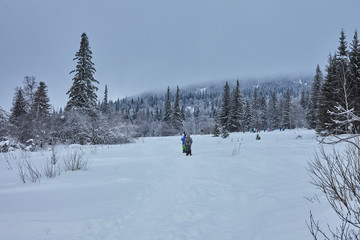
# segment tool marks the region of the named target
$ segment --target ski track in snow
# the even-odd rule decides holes
[[[188,157],[181,153],[180,137],[163,137],[139,139],[136,143],[118,146],[106,146],[95,148],[88,146],[83,147],[92,163],[91,170],[85,172],[65,173],[54,179],[44,179],[39,183],[20,184],[14,162],[12,171],[5,160],[16,161],[8,154],[2,154],[0,160],[0,233],[0,239],[49,239],[53,240],[68,239],[184,240],[281,239],[302,239],[311,237],[305,223],[309,216],[309,210],[318,209],[319,216],[331,216],[323,204],[319,206],[308,201],[304,197],[313,196],[316,191],[308,182],[309,178],[305,168],[317,147],[314,132],[305,130],[262,133],[260,142],[255,140],[255,135],[250,133],[231,134],[228,139],[214,138],[210,136],[193,136],[193,156]],[[32,153],[34,160],[50,156],[49,152]],[[302,139],[295,139],[301,133]]]

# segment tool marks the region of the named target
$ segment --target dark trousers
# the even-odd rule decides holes
[[[186,145],[186,153],[187,157],[188,155],[192,155],[191,150],[191,145]]]

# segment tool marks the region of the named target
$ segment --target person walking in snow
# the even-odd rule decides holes
[[[192,155],[191,150],[191,146],[193,142],[192,137],[191,139],[190,134],[187,134],[185,141],[186,151],[186,156],[190,155],[190,156]]]
[[[185,138],[186,140],[186,132],[184,132],[184,134],[182,138],[181,137],[182,145],[183,153],[186,153]]]

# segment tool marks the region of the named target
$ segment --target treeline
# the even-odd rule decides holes
[[[99,82],[93,77],[96,71],[92,58],[92,53],[86,33],[81,35],[80,50],[75,54],[76,68],[70,72],[74,75],[72,86],[67,93],[69,98],[64,110],[54,111],[51,107],[45,82],[37,82],[35,77],[31,76],[25,77],[22,87],[17,87],[13,101],[13,105],[9,114],[1,110],[0,115],[0,135],[3,150],[8,149],[12,142],[19,142],[34,148],[58,142],[65,143],[94,144],[112,144],[130,142],[134,138],[142,136],[167,136],[177,134],[185,130],[195,134],[210,134],[218,121],[224,118],[222,106],[223,92],[218,87],[208,87],[200,89],[186,89],[181,92],[178,86],[173,96],[168,86],[166,94],[143,94],[136,99],[132,98],[119,99],[115,101],[108,100],[108,89],[106,85],[103,100],[98,100],[97,91]],[[276,128],[283,125],[283,112],[285,94],[283,89],[287,89],[293,100],[289,108],[290,117],[288,125],[283,126],[287,128],[300,127],[305,126],[302,110],[298,111],[299,96],[304,96],[307,91],[306,84],[287,80],[278,82],[270,81],[242,83],[245,94],[237,93],[236,99],[240,99],[236,106],[240,112],[236,112],[237,121],[232,115],[229,131],[243,131],[252,128],[260,128],[267,127]],[[228,107],[233,107],[231,99]],[[240,91],[238,82],[236,90]],[[230,113],[235,113],[233,109]]]
[[[124,143],[132,141],[133,135],[133,126],[123,121],[122,116],[117,114],[109,115],[106,111],[106,107],[98,105],[96,92],[98,89],[95,85],[99,83],[93,76],[96,70],[92,61],[92,53],[87,36],[84,32],[81,37],[80,48],[73,59],[77,61],[75,70],[69,72],[74,74],[72,88],[67,92],[69,99],[64,110],[52,111],[45,82],[37,82],[35,77],[31,76],[24,77],[24,87],[17,87],[13,101],[13,105],[9,114],[2,110],[0,113],[0,151],[7,151],[12,148],[22,147],[26,147],[32,150],[38,147],[59,142],[64,143],[95,144],[107,144]],[[107,99],[104,99],[103,104],[106,105]]]
[[[316,72],[312,86],[307,118],[310,128],[314,129],[322,135],[349,133],[359,133],[360,117],[360,47],[357,32],[356,30],[349,48],[344,31],[342,29],[339,41],[339,46],[337,50],[334,54],[330,54],[328,58],[328,63],[325,71],[326,73],[325,78],[318,65],[316,69]]]
[[[307,85],[302,85],[302,88],[300,96],[291,96],[289,87],[285,92],[280,92],[270,91],[268,95],[263,94],[259,88],[254,89],[252,96],[244,97],[240,89],[238,80],[235,87],[231,92],[228,82],[225,83],[221,103],[220,110],[217,116],[217,122],[213,132],[216,136],[222,133],[226,137],[229,132],[269,130],[280,129],[285,129],[302,128],[307,126],[305,115],[308,98],[308,92]]]
[[[110,112],[115,113],[119,112],[126,119],[135,124],[140,126],[141,131],[137,134],[145,136],[174,135],[184,130],[196,134],[211,134],[216,126],[229,132],[246,131],[253,129],[257,129],[300,128],[307,127],[306,114],[311,83],[311,78],[305,78],[300,81],[300,79],[283,79],[280,81],[244,82],[236,81],[235,85],[232,83],[227,82],[223,88],[217,86],[198,88],[185,89],[181,91],[177,88],[175,94],[171,94],[169,86],[166,94],[145,94],[136,98],[127,98],[113,102],[109,102],[110,108]],[[239,89],[242,84],[244,92]]]
[[[245,93],[240,92],[239,86],[235,87],[239,94],[231,93],[230,96],[238,96],[239,102],[231,100],[229,105],[223,103],[224,94],[221,87],[185,89],[181,92],[178,86],[173,95],[168,87],[166,94],[144,94],[136,98],[126,98],[113,101],[108,99],[108,89],[106,85],[103,100],[94,102],[85,107],[69,105],[74,101],[69,101],[64,111],[51,111],[46,85],[42,83],[45,90],[41,91],[44,96],[40,98],[43,103],[31,104],[30,96],[35,95],[36,90],[39,85],[34,77],[25,77],[24,86],[16,91],[11,111],[7,119],[5,113],[1,114],[2,126],[9,125],[8,131],[1,131],[1,136],[7,136],[19,140],[24,143],[30,139],[38,146],[42,144],[51,144],[57,142],[87,144],[109,144],[129,142],[135,137],[148,136],[167,136],[177,134],[185,130],[195,134],[209,134],[213,132],[214,128],[224,115],[223,111],[225,106],[230,106],[231,119],[228,131],[247,131],[251,128],[256,129],[270,128],[275,129],[281,127],[285,128],[306,127],[306,121],[302,102],[307,100],[309,89],[306,83],[310,81],[301,82],[288,80],[273,82],[248,82],[244,87]],[[283,125],[284,106],[288,106],[289,118],[288,125]],[[33,89],[33,91],[24,91],[24,89]],[[19,111],[17,106],[29,106],[24,108],[19,107]],[[39,108],[35,106],[48,106]],[[227,83],[230,89],[231,84]]]
[[[64,110],[54,111],[51,107],[45,82],[37,82],[34,76],[25,77],[23,86],[16,89],[10,114],[0,110],[0,137],[3,142],[9,139],[38,146],[57,142],[87,144],[112,144],[130,142],[134,138],[144,136],[166,136],[178,134],[184,130],[194,134],[224,133],[264,129],[312,128],[324,134],[358,131],[358,123],[351,116],[360,112],[359,55],[359,45],[356,31],[349,51],[345,39],[345,35],[342,30],[338,51],[329,57],[329,63],[326,69],[327,74],[324,78],[318,66],[314,77],[288,78],[257,81],[230,81],[221,86],[220,84],[198,88],[194,87],[181,90],[177,87],[173,95],[169,86],[166,93],[147,93],[134,98],[108,100],[108,89],[106,85],[102,100],[98,100],[97,91],[99,82],[93,77],[96,72],[88,39],[85,33],[81,36],[80,50],[75,54],[76,68],[70,73],[74,74],[72,86],[67,93],[69,98]]]
[[[228,84],[225,84],[221,104],[221,111],[218,115],[217,122],[213,134],[218,135],[222,132],[226,136],[228,132],[233,132],[251,129],[272,129],[280,127],[284,129],[302,127],[307,127],[311,129],[315,129],[320,135],[326,135],[348,133],[359,133],[360,121],[360,48],[357,31],[355,31],[353,39],[348,48],[344,31],[342,30],[340,36],[338,49],[334,54],[330,54],[326,68],[326,75],[324,76],[319,66],[316,67],[316,72],[310,90],[304,87],[301,92],[301,96],[294,99],[291,93],[292,88],[288,88],[285,94],[278,99],[279,92],[271,92],[266,96],[259,94],[256,87],[252,99],[244,99],[240,91],[239,82],[231,94]]]

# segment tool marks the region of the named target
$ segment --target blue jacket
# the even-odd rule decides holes
[[[183,146],[186,138],[186,135],[184,134],[182,138],[181,139],[181,140],[183,144]]]

